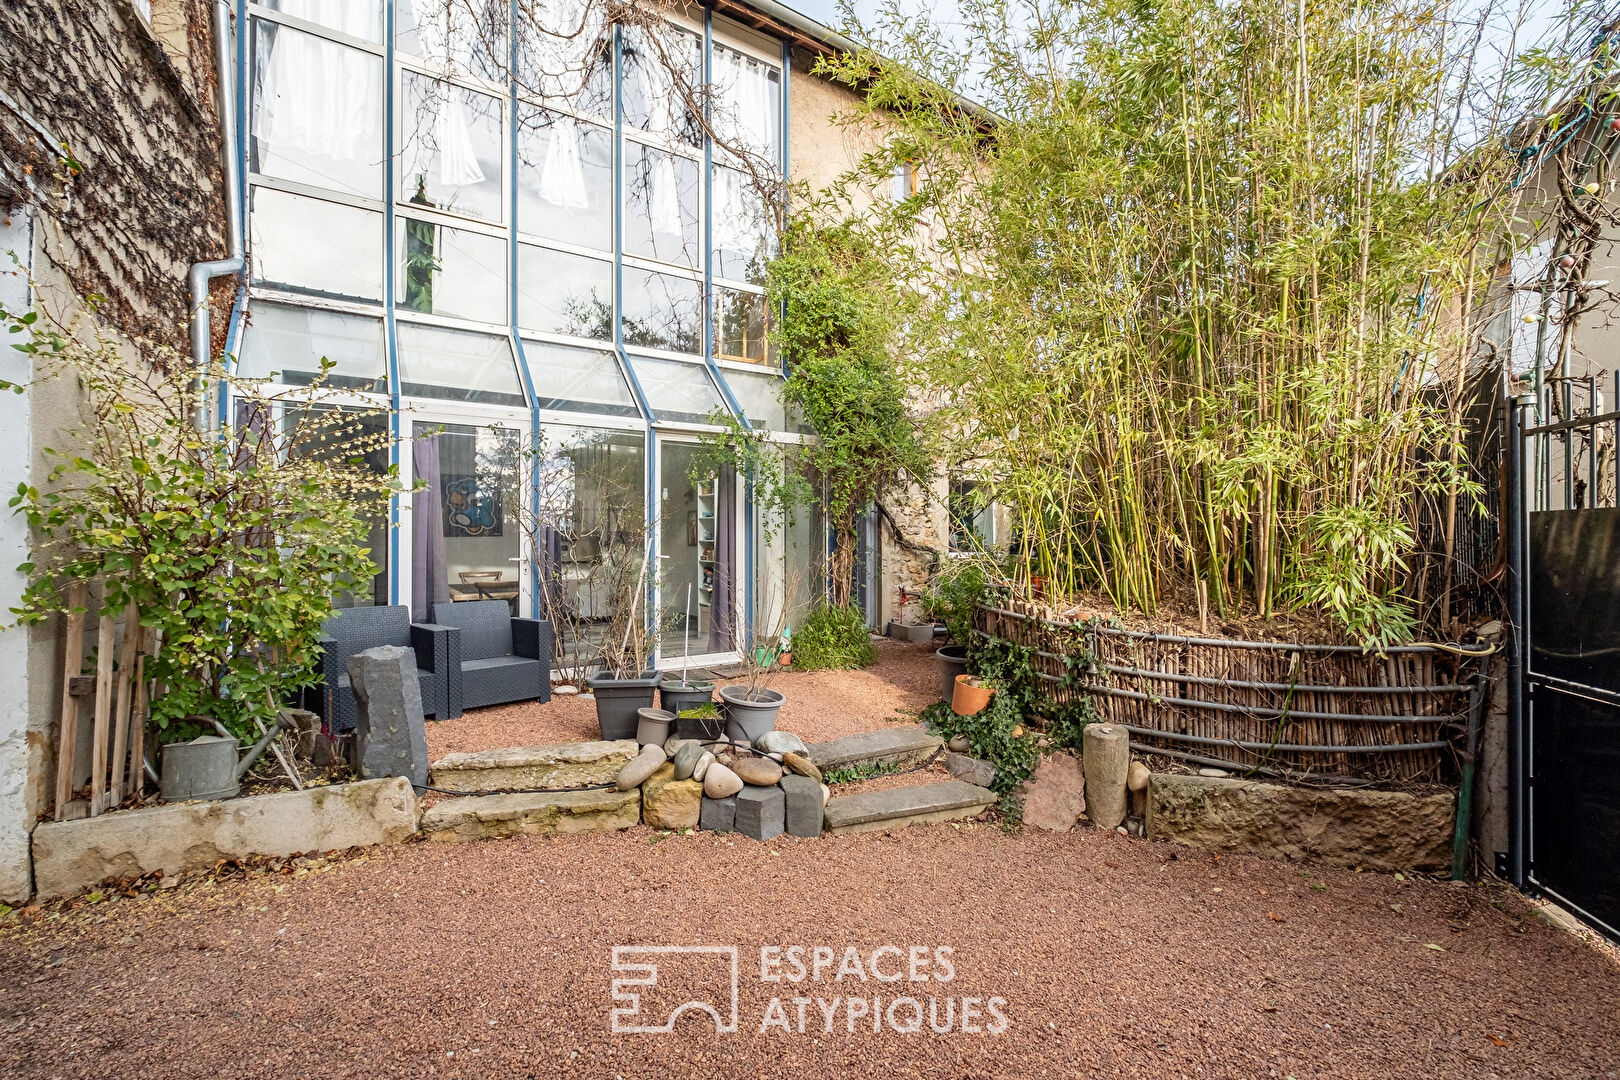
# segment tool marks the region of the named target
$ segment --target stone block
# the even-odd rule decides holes
[[[990,762],[961,753],[947,752],[944,756],[944,763],[947,771],[956,778],[983,788],[989,788],[993,785],[996,769]]]
[[[716,799],[705,796],[702,800],[699,825],[700,829],[724,833],[734,832],[737,808],[737,796],[733,795],[720,799]]]
[[[877,830],[975,817],[993,803],[996,797],[989,790],[957,780],[887,789],[829,799],[825,807],[827,831],[838,834]]]
[[[408,779],[396,777],[217,801],[180,803],[112,813],[81,820],[43,823],[34,830],[32,842],[36,884],[41,899],[72,895],[109,879],[133,878],[157,871],[169,874],[209,868],[222,859],[279,856],[400,842],[416,832],[418,806]]]
[[[942,740],[928,733],[919,725],[898,725],[812,744],[808,747],[810,760],[823,772],[863,764],[887,764],[899,766],[914,764],[930,756],[943,745]]]
[[[607,832],[630,828],[639,823],[641,815],[641,793],[639,788],[626,792],[596,789],[583,791],[476,796],[453,799],[434,805],[423,814],[421,826],[426,839],[439,841],[499,838],[521,835],[544,835]]]
[[[761,787],[748,785],[736,797],[736,831],[757,840],[764,841],[781,834],[785,827],[785,799],[783,790],[779,787]]]
[[[704,790],[701,782],[689,779],[675,779],[676,765],[667,762],[642,784],[642,819],[645,824],[660,829],[681,830],[698,827]]]
[[[824,821],[823,817],[824,803],[821,784],[810,778],[798,775],[788,775],[783,778],[780,785],[784,798],[784,829],[790,835],[802,837],[815,837],[821,835]]]
[[[1221,854],[1235,853],[1390,871],[1443,871],[1450,866],[1456,795],[1450,792],[1428,795],[1358,789],[1306,788],[1231,778],[1216,778],[1155,772],[1149,780],[1146,826],[1149,838],[1169,840]]]
[[[1084,727],[1082,737],[1084,781],[1088,817],[1095,826],[1106,829],[1116,828],[1125,820],[1128,809],[1129,732],[1121,725],[1094,723]]]
[[[355,762],[363,779],[390,776],[406,776],[419,791],[427,785],[428,766],[424,716],[414,650],[405,647],[384,645],[359,652],[349,658],[347,667],[357,708],[357,724],[355,732]]]
[[[637,754],[638,748],[634,740],[597,741],[505,748],[450,754],[433,763],[430,772],[434,786],[447,790],[465,792],[507,789],[560,790],[614,782],[621,768]]]

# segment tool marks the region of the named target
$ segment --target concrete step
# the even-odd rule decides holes
[[[919,725],[901,725],[852,735],[828,741],[808,744],[809,755],[813,763],[824,773],[830,769],[847,768],[861,764],[907,766],[927,758],[942,746],[942,740],[930,734]]]
[[[618,831],[640,823],[640,788],[625,792],[599,790],[461,797],[435,804],[424,812],[420,825],[426,839],[442,841],[508,837],[518,835],[544,835]]]
[[[559,790],[613,782],[624,765],[636,755],[639,748],[633,739],[612,741],[593,741],[539,746],[502,748],[447,755],[430,766],[430,781],[433,786],[449,791],[468,792],[513,789]]]
[[[975,817],[996,801],[996,796],[987,789],[957,780],[952,780],[913,786],[893,788],[848,796],[837,796],[829,800],[825,809],[827,831],[834,834],[854,833]]]

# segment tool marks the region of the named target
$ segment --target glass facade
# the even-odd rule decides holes
[[[578,418],[555,430],[582,447],[597,427],[614,447],[635,442],[643,477],[637,512],[651,515],[664,425],[705,426],[719,413],[739,413],[755,426],[784,430],[782,411],[768,404],[778,361],[768,341],[771,313],[762,284],[778,231],[770,204],[784,181],[784,53],[780,46],[716,27],[703,13],[655,32],[601,23],[601,7],[574,0],[246,0],[242,124],[251,293],[237,335],[240,372],[285,384],[306,384],[324,369],[333,390],[391,395],[406,411],[481,410],[535,438],[540,413]]]

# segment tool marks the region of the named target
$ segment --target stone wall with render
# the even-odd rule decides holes
[[[125,338],[148,337],[184,349],[188,311],[186,276],[191,263],[225,256],[227,243],[209,0],[153,0],[150,24],[125,0],[13,0],[0,6],[0,89],[8,99],[0,102],[0,251],[16,255],[19,271],[7,256],[0,272],[0,302],[13,311],[28,306],[28,278],[49,310],[70,317],[84,295],[97,295],[100,325]],[[32,890],[29,831],[52,804],[61,676],[61,620],[49,620],[29,628],[0,631],[0,902],[24,900]],[[58,379],[30,387],[25,395],[0,394],[0,426],[15,447],[26,447],[0,479],[9,491],[19,481],[44,475],[43,447],[69,447],[81,404],[71,380]],[[32,547],[22,520],[4,513],[0,528],[0,607],[10,608],[26,582],[14,569]],[[233,283],[221,281],[214,296],[216,347],[222,344]],[[7,349],[0,377],[25,383],[32,375],[26,356]]]
[[[814,56],[798,48],[793,53],[790,79],[791,119],[789,134],[790,181],[818,191],[834,183],[867,155],[881,147],[888,134],[880,120],[855,116],[859,97],[853,90],[813,74]],[[944,468],[926,489],[914,484],[884,500],[877,524],[880,572],[873,609],[878,627],[891,620],[911,622],[920,621],[920,611],[915,601],[901,602],[901,595],[915,595],[928,583],[948,547],[946,496],[949,487]],[[850,198],[856,211],[890,195],[889,187],[882,183],[855,189]],[[910,406],[919,415],[928,408],[927,403],[916,399]]]

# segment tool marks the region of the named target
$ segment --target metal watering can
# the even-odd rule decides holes
[[[211,724],[220,734],[216,736],[204,735],[189,741],[166,744],[163,749],[160,789],[163,801],[209,800],[229,798],[238,795],[241,779],[264,752],[285,724],[283,713],[247,752],[238,759],[239,741],[221,724],[212,718],[198,717],[190,718]]]

